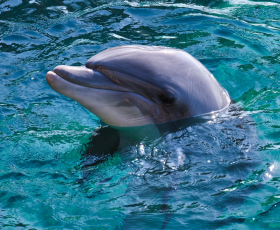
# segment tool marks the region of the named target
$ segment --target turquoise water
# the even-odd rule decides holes
[[[280,229],[280,159],[279,155],[280,141],[279,101],[280,89],[280,1],[221,0],[217,1],[194,0],[186,1],[100,1],[76,0],[72,1],[30,0],[0,0],[0,139],[1,160],[0,165],[0,225],[2,229],[185,229]],[[90,139],[95,129],[101,126],[100,120],[77,103],[53,91],[45,81],[45,73],[60,64],[81,66],[93,55],[111,47],[130,44],[157,45],[179,48],[188,52],[201,61],[213,74],[243,110],[231,110],[213,121],[194,125],[175,133],[168,134],[158,139],[140,142],[105,156],[101,162],[88,167],[86,162],[94,162],[94,142]],[[179,167],[174,164],[178,151],[186,157]]]

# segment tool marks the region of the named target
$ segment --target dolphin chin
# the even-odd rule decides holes
[[[221,110],[227,108],[230,103],[230,97],[213,76],[200,62],[184,51],[162,47],[132,46],[123,46],[110,49],[102,52],[89,59],[85,66],[80,67],[61,65],[56,67],[45,75],[48,83],[55,91],[76,101],[96,115],[104,122],[115,127],[123,127],[140,126],[148,124],[159,124]]]

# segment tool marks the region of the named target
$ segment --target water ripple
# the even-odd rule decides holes
[[[279,69],[279,45],[280,13],[279,0],[269,1],[252,1],[230,0],[217,1],[195,0],[143,1],[136,0],[100,1],[62,1],[42,0],[19,1],[3,0],[0,4],[0,75],[1,90],[0,97],[0,150],[1,154],[0,179],[1,228],[83,228],[164,229],[235,229],[278,228],[279,184],[279,142]],[[210,70],[243,110],[234,108],[209,123],[194,125],[156,140],[143,141],[104,155],[94,155],[91,134],[101,126],[100,120],[77,103],[54,92],[46,83],[45,74],[55,66],[62,64],[81,66],[93,55],[111,47],[128,44],[159,45],[183,49],[198,59]]]

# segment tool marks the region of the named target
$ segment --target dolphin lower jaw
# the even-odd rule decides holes
[[[125,99],[129,97],[139,101],[143,100],[147,103],[146,99],[139,95],[132,92],[116,91],[109,89],[103,89],[88,87],[81,85],[75,84],[66,80],[55,73],[51,71],[49,71],[46,76],[46,80],[51,87],[53,89],[59,93],[76,101],[98,117],[104,122],[109,125],[117,127],[123,127],[140,126],[149,124],[154,123],[151,117],[142,113],[141,109],[139,109],[136,105],[132,104],[131,105],[126,103],[122,104]]]

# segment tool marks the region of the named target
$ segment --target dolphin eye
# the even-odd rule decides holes
[[[159,95],[159,99],[162,100],[160,101],[167,105],[170,105],[174,102],[175,98],[174,97],[170,97],[166,94],[164,93],[160,93]]]

